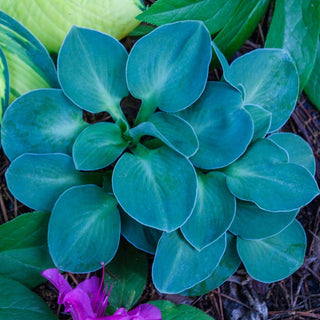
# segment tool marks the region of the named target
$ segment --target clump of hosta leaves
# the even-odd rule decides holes
[[[183,21],[162,26],[139,40],[128,54],[122,44],[110,36],[97,31],[73,26],[65,39],[58,56],[58,78],[62,89],[42,89],[29,92],[14,101],[4,115],[2,131],[3,149],[12,162],[6,173],[8,187],[18,200],[33,209],[51,213],[48,229],[48,244],[51,257],[59,269],[76,273],[88,272],[99,269],[102,261],[106,264],[112,260],[117,251],[121,234],[137,248],[155,255],[152,270],[153,283],[160,292],[196,295],[212,290],[232,275],[242,262],[251,276],[261,281],[272,282],[288,276],[302,264],[306,245],[305,234],[300,224],[295,219],[298,210],[320,193],[314,177],[315,167],[312,152],[304,140],[290,133],[276,133],[288,119],[294,108],[298,94],[298,75],[290,56],[282,49],[262,49],[253,51],[235,60],[230,66],[211,40],[210,35],[203,23],[195,21]],[[220,60],[224,71],[223,81],[206,81],[213,50]],[[129,94],[142,102],[134,121],[128,121],[125,103]],[[90,124],[83,119],[83,110],[92,113],[108,112],[113,121]]]

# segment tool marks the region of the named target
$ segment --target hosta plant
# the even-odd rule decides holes
[[[242,261],[249,274],[260,281],[271,282],[287,277],[302,264],[306,243],[304,231],[295,217],[299,209],[320,193],[313,176],[315,169],[312,152],[304,140],[290,133],[277,133],[293,112],[299,88],[297,71],[289,55],[283,49],[263,49],[252,51],[229,64],[210,38],[210,34],[202,22],[184,21],[162,26],[136,42],[129,54],[120,42],[108,35],[91,29],[72,27],[65,39],[58,55],[57,72],[61,89],[40,89],[26,93],[12,103],[5,113],[1,132],[3,149],[12,162],[6,173],[7,186],[17,199],[32,209],[51,213],[48,226],[48,248],[53,261],[60,270],[82,273],[100,269],[102,260],[107,265],[116,254],[121,234],[137,248],[155,255],[151,278],[160,292],[196,295],[212,290],[233,274]],[[224,74],[222,81],[207,81],[212,52],[220,59]]]

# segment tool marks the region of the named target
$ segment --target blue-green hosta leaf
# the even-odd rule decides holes
[[[240,238],[237,239],[237,248],[241,259],[248,273],[255,279],[262,282],[273,282],[281,280],[287,277],[297,270],[303,263],[306,246],[306,236],[304,231],[299,222],[295,220],[286,229],[274,236],[260,240],[244,240]]]
[[[156,25],[161,25],[172,22],[186,20],[196,20],[203,21],[211,34],[214,34],[220,31],[224,26],[227,20],[234,12],[241,0],[167,0],[159,0],[137,17],[140,20]]]
[[[272,119],[272,113],[268,111],[257,105],[245,105],[244,108],[249,112],[254,123],[254,133],[252,141],[254,141],[258,139],[259,138],[264,138],[268,132],[270,128]]]
[[[115,257],[106,267],[108,271],[105,276],[104,280],[106,284],[112,284],[112,294],[109,298],[108,301],[111,306],[116,309],[123,307],[128,310],[136,303],[142,294],[147,281],[148,271],[148,263],[146,255],[124,241],[122,241]]]
[[[281,49],[258,49],[245,54],[232,62],[228,78],[233,85],[241,84],[245,90],[245,104],[255,104],[260,106],[272,113],[272,122],[270,130],[274,131],[278,129],[287,121],[295,106],[299,90],[299,78],[294,64],[288,53]]]
[[[237,270],[240,265],[241,261],[238,255],[236,245],[236,237],[232,236],[231,234],[227,233],[227,245],[226,250],[219,263],[209,277],[195,286],[187,290],[182,293],[183,295],[194,296],[199,296],[207,293],[213,290],[221,285]]]
[[[280,232],[288,226],[293,221],[297,214],[299,210],[295,210],[287,212],[273,212],[262,210],[254,204],[255,203],[238,200],[237,203],[236,215],[230,228],[230,232],[244,239],[253,240],[259,239],[263,239],[274,235]]]
[[[68,155],[55,153],[56,154],[24,154],[15,159],[6,171],[6,180],[10,191],[19,201],[31,208],[42,211],[51,211],[56,200],[65,190],[73,186],[91,183],[96,183],[99,178],[97,175],[89,173],[83,173],[76,170],[74,166],[72,158]]]
[[[133,29],[138,25],[139,21],[134,18],[145,8],[141,0],[121,0],[121,3],[117,0],[78,0],[72,1],[56,0],[53,2],[45,0],[32,1],[10,0],[2,0],[0,4],[0,9],[6,12],[13,17],[20,21],[36,35],[49,51],[57,53],[64,38],[69,29],[74,25],[84,26],[102,31],[120,39],[127,35]]]
[[[11,101],[24,93],[34,89],[51,87],[58,88],[59,86],[55,66],[48,53],[41,43],[21,24],[3,12],[0,11],[0,45],[6,57],[8,64],[10,76],[10,97]]]
[[[67,35],[60,50],[58,58],[58,74],[60,83],[65,94],[76,104],[81,108],[90,112],[96,113],[104,111],[109,112],[115,121],[124,117],[121,110],[120,105],[121,99],[128,95],[125,77],[125,67],[128,54],[123,46],[120,42],[108,35],[94,30],[83,28],[73,26]]]
[[[288,152],[289,160],[290,163],[294,163],[302,166],[306,168],[314,177],[316,169],[315,159],[312,150],[309,145],[304,139],[297,135],[292,133],[282,133],[277,133],[273,134],[268,137],[270,139],[278,145],[283,148]]]
[[[249,114],[243,107],[243,102],[240,92],[223,82],[208,82],[205,91],[198,101],[192,106],[180,112],[179,115],[192,125],[199,139],[199,150],[191,159],[192,163],[197,167],[204,169],[214,169],[226,166],[233,162],[243,154],[251,140],[253,133],[253,122]]]
[[[121,154],[129,143],[123,139],[121,129],[116,124],[101,122],[88,127],[77,137],[73,146],[73,157],[76,169],[81,170],[97,170],[106,167],[115,161]]]
[[[117,200],[112,196],[107,194],[99,187],[95,185],[83,185],[69,188],[58,199],[55,204],[50,218],[48,232],[48,245],[51,256],[57,268],[66,271],[77,273],[84,273],[94,271],[101,268],[101,262],[108,263],[114,256],[118,248],[120,237],[120,216],[117,207]]]
[[[120,210],[121,216],[121,232],[125,239],[137,248],[143,251],[151,254],[155,253],[158,242],[162,234],[163,233],[159,230],[142,225],[132,218],[122,210]]]
[[[114,193],[119,203],[125,211],[133,218],[139,222],[147,226],[166,231],[172,231],[180,227],[190,216],[195,204],[197,189],[197,179],[195,171],[189,160],[165,146],[154,150],[150,150],[140,144],[133,150],[134,154],[126,153],[120,158],[115,167],[112,178],[112,184]]]
[[[185,304],[177,305],[169,301],[163,300],[155,300],[157,301],[153,301],[147,302],[159,308],[161,312],[161,316],[162,320],[212,320],[213,318],[206,314],[206,313],[199,309]]]
[[[130,130],[130,134],[135,138],[133,139],[140,139],[144,135],[154,136],[162,141],[168,146],[174,150],[188,157],[192,156],[198,150],[199,144],[198,139],[192,127],[184,120],[176,115],[162,112],[157,112],[150,116],[147,122],[143,122]]]
[[[312,71],[316,54],[317,46],[319,42],[320,12],[320,4],[318,0],[277,0],[275,3],[274,15],[268,32],[265,46],[272,48],[283,48],[287,50],[295,62],[299,74],[300,82],[300,90],[302,90],[307,82]]]
[[[7,62],[6,58],[0,46],[0,126],[1,124],[2,116],[4,111],[7,107],[9,103],[9,90],[10,86],[9,81],[9,74]]]
[[[313,69],[308,81],[304,89],[305,92],[312,103],[320,110],[320,44],[318,44],[316,56]]]
[[[2,276],[16,280],[29,287],[32,288],[40,284],[43,280],[41,273],[44,269],[53,268],[54,266],[48,251],[47,240],[47,231],[49,218],[50,214],[42,212],[34,212],[21,215],[14,219],[0,226],[0,276]]]
[[[20,97],[13,102],[8,109],[3,119],[2,130],[2,140],[3,148],[7,156],[11,161],[24,153],[63,153],[71,155],[72,151],[72,146],[77,136],[88,124],[83,120],[81,110],[65,97],[61,90],[57,89],[39,89],[28,93]]]
[[[254,202],[262,209],[269,211],[289,211],[297,209],[310,202],[313,198],[319,194],[319,190],[315,181],[310,172],[303,167],[299,165],[287,162],[288,160],[286,151],[267,139],[258,139],[255,143],[250,146],[245,154],[237,161],[224,170],[227,176],[227,183],[230,190],[237,198]]]
[[[166,112],[175,112],[186,108],[196,101],[202,93],[206,84],[208,73],[208,69],[212,52],[210,35],[204,24],[198,21],[184,21],[166,25],[158,28],[138,41],[131,51],[129,56],[126,70],[128,87],[131,94],[135,97],[142,100],[142,104],[137,119],[137,123],[142,122],[147,120],[157,107]]]
[[[13,320],[17,320],[21,319],[28,320],[58,320],[44,300],[42,299],[35,293],[30,290],[22,284],[14,280],[2,277],[0,277],[0,285],[1,289],[0,294],[0,319]]]
[[[178,293],[186,290],[194,286],[208,277],[219,263],[223,255],[226,248],[226,237],[225,235],[221,237],[216,241],[199,252],[186,241],[180,231],[178,230],[170,233],[164,233],[160,239],[153,264],[152,273],[153,283],[158,290],[163,293]]]
[[[180,228],[184,236],[196,249],[201,250],[215,241],[223,234],[225,233],[230,226],[235,215],[236,204],[234,196],[230,192],[227,186],[225,175],[219,172],[210,172],[206,174],[197,171],[198,181],[198,191],[196,205],[191,216],[185,224]]]

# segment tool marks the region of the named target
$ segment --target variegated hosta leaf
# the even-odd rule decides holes
[[[197,189],[197,179],[195,171],[192,165],[188,159],[165,146],[154,150],[150,150],[140,144],[136,148],[132,150],[134,154],[126,152],[122,156],[118,161],[114,169],[112,179],[112,184],[114,193],[119,203],[126,213],[139,222],[147,226],[166,231],[172,231],[178,228],[188,219],[191,214],[195,204]]]
[[[2,116],[4,111],[7,107],[9,103],[9,74],[7,62],[6,58],[0,46],[0,124],[1,126]]]
[[[55,66],[48,53],[41,43],[21,24],[3,12],[0,11],[0,45],[6,57],[8,64],[10,76],[10,101],[31,90],[41,88],[59,88]],[[3,3],[1,0],[0,8]]]
[[[13,17],[20,21],[37,36],[50,52],[58,52],[60,46],[68,30],[74,25],[82,26],[96,29],[109,34],[119,39],[125,36],[139,24],[139,21],[134,18],[143,11],[144,7],[143,2],[139,0],[121,0],[121,3],[117,0],[76,0],[70,1],[58,0],[52,1],[42,0],[32,1],[10,0],[2,0],[0,3],[0,9],[6,12]]]

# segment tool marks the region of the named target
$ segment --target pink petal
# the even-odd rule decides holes
[[[157,307],[150,304],[142,304],[127,313],[132,317],[137,317],[137,320],[139,319],[144,320],[161,320],[161,314],[160,310]],[[131,318],[132,320],[134,319],[132,318]]]
[[[94,313],[92,308],[90,299],[86,292],[78,288],[73,289],[73,290],[66,294],[63,303],[65,306],[65,310],[66,312],[70,312],[73,318],[73,320],[80,320],[95,319],[97,318],[95,313]]]
[[[123,308],[118,309],[113,315],[109,316],[101,317],[95,319],[98,320],[162,320],[160,310],[156,307],[152,305],[145,304],[141,304],[143,305],[140,305],[136,308],[128,312]],[[92,319],[86,319],[89,320],[94,320]]]
[[[91,300],[93,303],[93,301],[97,296],[98,295],[101,281],[98,277],[94,276],[90,277],[92,278],[87,279],[82,282],[78,284],[76,288],[80,289],[86,292]],[[101,298],[103,299],[103,294]]]
[[[72,290],[71,286],[69,284],[65,278],[60,274],[58,269],[57,268],[53,268],[51,269],[47,269],[42,272],[41,275],[51,282],[56,288],[59,291],[58,304],[62,304],[64,302],[62,302],[66,294]]]

